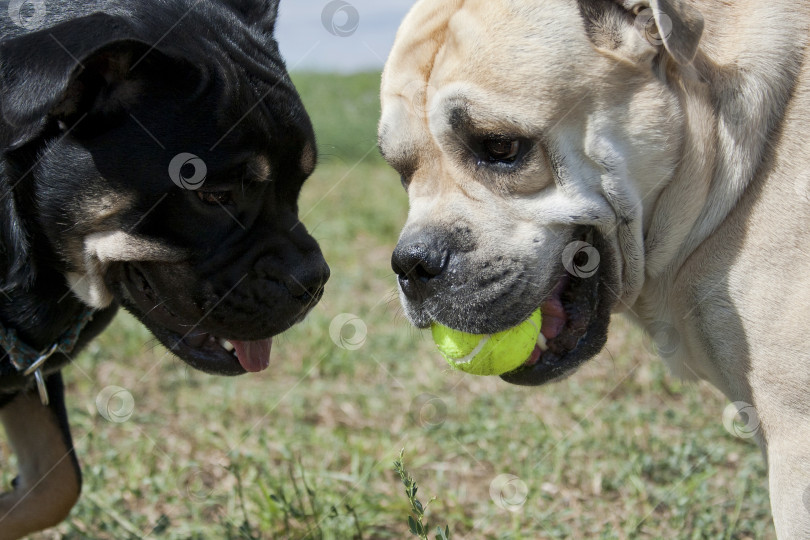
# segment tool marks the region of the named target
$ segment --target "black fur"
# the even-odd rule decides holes
[[[297,222],[297,196],[309,172],[301,157],[316,150],[312,126],[281,59],[273,36],[278,0],[165,1],[49,0],[46,25],[32,32],[13,24],[6,15],[9,2],[0,2],[0,320],[33,346],[42,349],[57,339],[86,307],[70,290],[65,275],[81,271],[82,241],[87,235],[112,230],[126,232],[162,245],[179,260],[169,265],[151,260],[111,264],[104,281],[115,298],[83,332],[79,349],[104,328],[120,304],[130,310],[170,348],[180,327],[190,327],[204,318],[203,329],[225,339],[256,340],[280,333],[302,318],[317,300],[329,273],[316,243]],[[196,193],[175,187],[166,171],[171,158],[183,151],[201,156],[209,170],[204,190],[233,192],[233,218],[219,208],[202,204]],[[169,328],[144,310],[132,297],[134,275],[143,277],[181,323]],[[177,354],[195,367],[223,374],[242,373],[241,368],[189,350],[176,350]],[[29,385],[0,353],[0,393],[9,396]],[[70,360],[59,355],[48,362],[47,373],[54,373]],[[258,157],[270,166],[266,172],[250,168]],[[106,215],[110,200],[124,206]]]
[[[48,0],[45,26],[28,32],[7,18],[8,2],[0,0],[0,323],[39,351],[58,341],[89,306],[99,309],[78,340],[74,355],[108,325],[120,305],[132,312],[166,346],[192,366],[213,373],[233,375],[256,369],[256,362],[243,363],[218,344],[218,338],[236,341],[266,340],[300,321],[319,299],[330,272],[316,243],[297,219],[297,199],[303,183],[311,172],[316,150],[312,126],[278,52],[273,34],[278,8],[278,0],[136,0]],[[43,367],[51,406],[77,475],[81,477],[70,436],[60,371],[72,358],[60,352]],[[207,166],[207,178],[198,191],[184,189],[173,182],[168,169],[175,156],[186,153],[197,155]],[[0,408],[22,392],[35,392],[33,377],[23,377],[0,348]],[[108,262],[93,256],[92,239],[114,239]],[[184,339],[194,328],[204,340]],[[95,287],[82,289],[81,279],[87,279]]]

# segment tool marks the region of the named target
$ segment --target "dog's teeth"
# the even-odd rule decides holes
[[[545,336],[541,333],[540,333],[537,340],[537,344],[541,350],[542,351],[544,352],[548,350],[547,340]]]
[[[224,339],[220,339],[219,342],[220,346],[226,350],[230,352],[234,352],[235,348],[232,343]]]

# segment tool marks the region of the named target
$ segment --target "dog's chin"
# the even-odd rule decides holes
[[[168,305],[160,300],[145,275],[133,265],[127,264],[116,270],[116,283],[111,288],[117,301],[140,321],[169,351],[197,370],[214,375],[233,376],[262,371],[269,366],[270,350],[272,346],[272,337],[248,341],[240,340],[227,336],[220,336],[206,330],[203,320],[192,325],[171,311]]]
[[[212,375],[235,376],[247,373],[246,369],[241,365],[236,355],[235,348],[230,341],[202,332],[190,342],[189,338],[155,324],[146,317],[136,316],[166,348],[193,368]]]

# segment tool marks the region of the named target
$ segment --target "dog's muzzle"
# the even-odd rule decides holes
[[[605,344],[612,306],[616,300],[611,291],[615,290],[613,260],[608,243],[592,228],[582,226],[571,231],[566,243],[569,247],[588,246],[572,255],[565,252],[527,259],[508,252],[507,246],[499,253],[484,253],[470,235],[460,235],[443,227],[425,228],[404,233],[392,256],[392,267],[397,275],[406,312],[416,326],[426,328],[435,322],[472,334],[490,334],[509,329],[524,321],[538,308],[542,310],[543,324],[536,349],[521,368],[502,376],[507,382],[523,385],[538,385],[565,377],[600,351]]]

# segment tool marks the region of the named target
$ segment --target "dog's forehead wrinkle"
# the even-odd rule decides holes
[[[381,124],[379,129],[377,145],[380,153],[385,160],[389,162],[395,158],[396,153],[398,153],[403,145],[401,138],[397,138],[394,130],[387,129],[388,119],[384,114],[381,119]],[[388,110],[392,110],[391,106]]]
[[[448,22],[448,31],[439,53],[431,65],[430,85],[440,81],[465,80],[465,73],[480,73],[480,79],[489,82],[495,91],[514,91],[527,96],[540,93],[554,93],[552,85],[577,84],[577,75],[587,64],[583,59],[596,54],[581,29],[581,19],[575,7],[568,2],[557,2],[554,8],[516,2],[490,1],[486,2],[471,2],[470,9],[461,8]],[[529,37],[529,42],[521,47],[514,47],[515,40],[509,40],[510,70],[509,76],[504,76],[503,63],[498,61],[504,54],[504,36],[517,33]],[[533,85],[526,85],[525,81],[535,76],[535,69],[540,56],[548,87],[540,87],[536,78]],[[513,12],[512,16],[503,16],[504,11]]]
[[[463,85],[455,84],[449,86],[438,95],[446,97],[434,108],[440,112],[432,123],[434,131],[444,123],[461,135],[470,134],[478,136],[507,136],[524,137],[541,141],[545,140],[547,125],[541,115],[531,115],[514,107],[515,103],[505,100],[493,106],[490,92],[484,88],[478,88],[468,84]]]
[[[400,141],[398,145],[391,144],[390,139],[383,140],[381,139],[379,148],[382,156],[395,170],[401,174],[413,174],[417,167],[419,152],[418,148],[413,145],[408,141]]]
[[[466,0],[452,0],[443,2],[423,11],[416,9],[411,10],[398,33],[398,39],[403,42],[402,47],[414,53],[391,58],[383,73],[381,95],[383,112],[380,125],[381,145],[386,152],[403,144],[411,144],[426,139],[427,126],[423,119],[429,114],[430,84],[436,59],[445,44],[450,21],[463,7]],[[388,130],[387,125],[408,126],[404,129]],[[429,57],[428,62],[414,61],[415,58]]]
[[[410,164],[415,165],[416,161],[416,156],[429,151],[430,139],[426,126],[412,114],[407,103],[400,100],[384,102],[381,124],[399,125],[399,129],[382,130],[378,142],[384,158],[395,167],[399,167]]]

